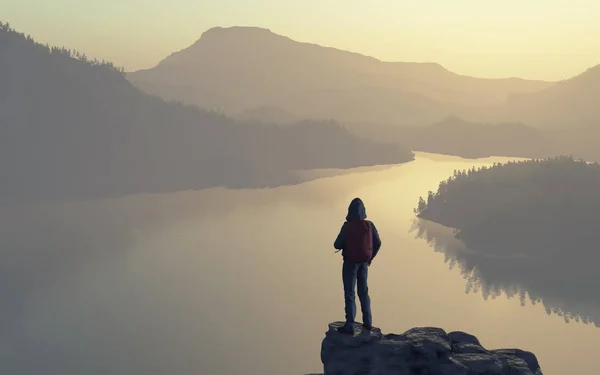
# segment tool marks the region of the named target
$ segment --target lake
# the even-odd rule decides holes
[[[600,330],[593,325],[566,323],[561,316],[548,315],[541,304],[522,306],[518,298],[499,297],[485,300],[480,293],[466,293],[466,282],[457,267],[451,270],[443,255],[411,232],[418,196],[424,196],[456,170],[511,160],[507,158],[470,159],[418,153],[415,162],[389,167],[364,168],[333,177],[325,177],[298,185],[259,190],[214,189],[163,195],[141,195],[98,201],[60,203],[11,208],[0,215],[1,277],[0,372],[8,374],[165,374],[298,375],[321,371],[320,346],[329,322],[344,319],[340,256],[332,247],[351,199],[357,196],[364,200],[369,218],[376,223],[384,245],[369,271],[374,324],[386,332],[400,333],[415,326],[435,326],[474,333],[486,348],[518,347],[536,353],[545,375],[597,375],[597,349],[600,345]]]

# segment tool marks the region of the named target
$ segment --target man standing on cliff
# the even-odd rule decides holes
[[[355,290],[356,285],[363,317],[363,328],[372,330],[372,319],[367,279],[369,266],[381,247],[381,241],[377,230],[374,224],[366,219],[366,208],[360,198],[354,198],[349,206],[346,221],[343,225],[334,243],[334,248],[342,251],[343,260],[342,276],[344,291],[346,324],[338,329],[342,333],[352,334],[354,330],[354,324],[356,313]]]

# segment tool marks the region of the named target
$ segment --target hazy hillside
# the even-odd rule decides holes
[[[599,103],[600,93],[600,64],[570,79],[561,82],[538,93],[525,95],[515,95],[492,116],[509,121],[518,119],[543,130],[560,148],[561,153],[566,153],[592,161],[600,161],[600,107]]]
[[[287,124],[292,124],[303,120],[302,118],[291,112],[276,106],[270,106],[261,106],[252,108],[233,114],[232,117],[236,119],[244,121],[259,122],[273,124],[278,124],[282,125]]]
[[[358,135],[377,140],[384,140],[401,142],[412,150],[460,156],[468,158],[476,158],[492,156],[533,157],[545,157],[555,155],[557,151],[556,140],[552,137],[536,128],[520,123],[486,123],[470,122],[456,116],[449,116],[431,124],[417,127],[403,127],[373,124],[366,126],[362,124],[348,125],[349,129]]]
[[[331,117],[342,120],[350,119],[349,111],[362,120],[413,125],[431,122],[430,113],[438,119],[451,113],[452,109],[468,112],[471,106],[500,104],[512,93],[535,92],[550,86],[552,83],[514,79],[482,79],[457,75],[434,63],[383,62],[371,57],[307,43],[301,43],[260,28],[235,27],[231,28],[214,28],[207,31],[192,46],[167,57],[154,68],[127,74],[128,78],[136,85],[150,92],[192,103],[202,103],[207,106],[220,108],[227,113],[235,113],[256,107],[274,105],[304,117]],[[331,102],[323,103],[324,98]]]
[[[165,192],[223,185],[237,187],[269,186],[295,182],[291,169],[338,168],[402,162],[413,159],[411,153],[394,144],[384,144],[358,138],[333,122],[311,123],[285,127],[274,126],[248,127],[224,116],[194,107],[171,103],[143,93],[128,82],[120,71],[108,63],[89,61],[83,56],[77,57],[68,50],[44,46],[0,23],[0,167],[0,202],[9,202],[18,199],[100,197],[140,192]]]
[[[501,116],[507,119],[525,121],[531,125],[549,128],[572,128],[597,127],[600,123],[600,105],[598,105],[600,96],[600,65],[596,65],[579,75],[551,86],[540,92],[527,94],[512,95],[501,110]]]

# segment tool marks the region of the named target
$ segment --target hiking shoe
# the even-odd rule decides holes
[[[366,324],[362,324],[362,327],[369,331],[371,331],[373,327],[371,326],[373,325]]]
[[[344,325],[345,326],[338,327],[337,330],[339,333],[348,334],[354,334],[354,329],[351,327]]]

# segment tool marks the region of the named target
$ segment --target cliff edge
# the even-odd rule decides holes
[[[413,328],[401,334],[383,334],[379,328],[374,328],[370,332],[357,325],[353,335],[339,333],[336,329],[344,324],[342,322],[329,323],[329,329],[322,343],[321,358],[324,368],[324,375],[469,375],[543,375],[536,357],[532,352],[516,349],[505,349],[489,350],[484,348],[475,336],[459,331],[447,333],[442,328],[428,327]]]

